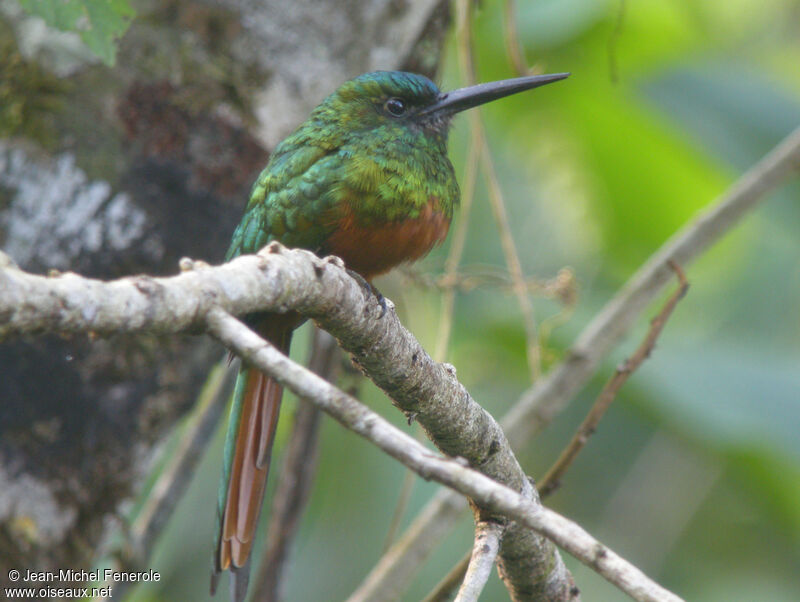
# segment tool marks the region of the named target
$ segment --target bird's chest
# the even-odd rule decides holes
[[[385,272],[402,263],[416,260],[427,254],[435,246],[444,240],[449,229],[450,219],[435,200],[431,200],[428,204],[421,208],[416,216],[382,221],[364,221],[351,211],[346,211],[337,218],[334,229],[324,245],[326,252],[339,256],[345,261],[346,265],[368,279]]]

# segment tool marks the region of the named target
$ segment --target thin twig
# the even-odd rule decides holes
[[[272,602],[283,599],[283,586],[285,579],[287,562],[291,546],[308,500],[317,466],[320,413],[317,407],[307,400],[299,399],[294,418],[293,427],[280,473],[281,477],[274,495],[270,517],[266,547],[259,564],[253,600]],[[334,380],[338,365],[339,349],[334,339],[325,331],[314,329],[308,366],[311,371],[330,382]]]
[[[479,146],[482,170],[488,186],[489,198],[506,262],[514,285],[513,289],[518,301],[522,315],[526,334],[527,359],[533,382],[539,378],[541,371],[541,354],[533,305],[527,293],[523,271],[511,230],[503,194],[493,162],[478,108],[470,112],[471,128]],[[471,28],[471,16],[469,0],[460,0],[456,3],[457,13],[457,26],[456,30],[460,70],[467,85],[474,85],[477,79],[472,51]]]
[[[477,162],[479,154],[478,140],[474,132],[471,132],[466,164],[464,174],[460,208],[455,230],[452,235],[449,251],[445,263],[444,278],[448,281],[455,281],[465,246],[473,202],[477,173]],[[439,361],[445,361],[449,344],[452,328],[456,288],[452,287],[443,289],[441,300],[440,322],[434,352],[434,360]]]
[[[487,142],[484,137],[482,148],[482,164],[485,178],[487,179],[490,203],[497,223],[501,242],[506,260],[513,283],[513,289],[519,303],[523,318],[526,335],[527,349],[527,358],[533,381],[537,381],[541,374],[541,353],[533,305],[528,294],[521,263],[511,231],[510,224],[502,191]]]
[[[445,293],[458,292],[469,292],[476,289],[483,288],[499,290],[503,292],[513,292],[513,282],[507,271],[499,270],[495,266],[472,265],[463,267],[460,271],[446,272],[439,275],[420,271],[409,266],[400,269],[399,273],[411,283],[420,287],[438,289]],[[555,277],[543,280],[535,277],[525,277],[525,289],[531,294],[546,298],[555,299],[566,305],[572,305],[577,294],[575,278],[571,268],[561,268]]]
[[[208,332],[231,350],[254,366],[276,379],[299,396],[308,399],[343,425],[366,439],[425,478],[444,484],[471,498],[481,507],[512,519],[552,540],[579,560],[636,600],[658,602],[679,602],[680,598],[651,580],[638,569],[595,539],[579,526],[553,511],[539,505],[530,498],[536,494],[531,488],[523,495],[454,459],[450,459],[434,454],[426,447],[350,396],[284,355],[238,320],[222,310],[212,308],[206,316]]]
[[[408,507],[417,477],[415,473],[410,470],[406,470],[401,485],[400,490],[384,541],[382,549],[382,554],[386,552],[391,546],[395,540],[404,516]],[[420,441],[424,436],[424,431],[417,425],[415,429],[415,437]]]
[[[687,292],[689,285],[684,273],[678,264],[671,261],[670,266],[674,271],[678,279],[679,285],[653,320],[644,339],[631,357],[617,368],[598,396],[594,404],[572,439],[554,464],[540,481],[537,486],[542,497],[552,494],[560,485],[564,475],[597,428],[600,421],[622,387],[634,371],[649,357],[662,330],[677,304]]]
[[[517,24],[516,6],[514,0],[505,0],[503,8],[504,36],[506,51],[510,61],[517,75],[522,76],[530,75],[531,71],[528,67],[523,54],[522,46],[519,39]]]
[[[228,400],[227,392],[232,379],[232,371],[227,369],[225,361],[221,361],[214,366],[198,399],[197,406],[188,419],[178,447],[172,454],[169,463],[155,483],[145,503],[130,528],[130,545],[140,559],[144,560],[151,549],[156,537],[161,531],[185,488],[191,480],[204,450],[214,433]]]
[[[451,490],[442,488],[411,523],[407,529],[381,557],[365,579],[347,600],[347,602],[376,602],[380,600],[388,600],[399,599],[412,580],[422,562],[453,528],[468,506],[465,498]],[[449,590],[455,589],[462,580],[470,557],[467,553],[463,572]]]
[[[447,602],[451,597],[452,592],[462,583],[466,574],[473,553],[470,551],[463,556],[423,600],[422,602]]]
[[[744,174],[718,199],[696,219],[687,224],[649,258],[647,262],[633,275],[621,290],[591,321],[580,334],[568,359],[553,369],[522,396],[500,422],[514,449],[523,449],[534,435],[540,432],[558,415],[592,375],[600,362],[629,330],[638,317],[669,279],[670,273],[667,263],[671,258],[685,267],[732,228],[772,190],[800,170],[800,127],[791,133]],[[452,492],[440,489],[424,507],[395,545],[378,561],[359,587],[362,600],[370,600],[381,591],[401,592],[445,534],[453,529],[466,505]]]
[[[488,521],[481,521],[476,524],[473,548],[464,579],[454,602],[477,602],[487,582],[499,551],[500,543],[504,527],[499,523]]]

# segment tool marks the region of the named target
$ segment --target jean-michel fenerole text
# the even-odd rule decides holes
[[[156,570],[122,572],[109,569],[85,570],[61,569],[57,571],[34,571],[28,570],[24,573],[22,581],[29,583],[45,583],[54,582],[65,583],[70,582],[74,583],[101,582],[158,582],[162,578]]]

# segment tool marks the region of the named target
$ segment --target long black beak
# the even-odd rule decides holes
[[[418,115],[428,115],[434,113],[443,113],[449,115],[498,99],[567,78],[571,73],[552,74],[528,76],[485,83],[459,89],[441,94],[437,102],[421,110]]]

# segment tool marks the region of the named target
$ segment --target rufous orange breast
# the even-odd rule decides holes
[[[361,225],[352,211],[348,211],[345,215],[337,220],[337,227],[326,242],[326,252],[341,257],[349,269],[354,270],[368,280],[387,271],[401,263],[413,261],[425,255],[436,245],[444,241],[451,221],[438,208],[438,203],[433,199],[422,210],[417,218],[389,222],[382,224]]]

